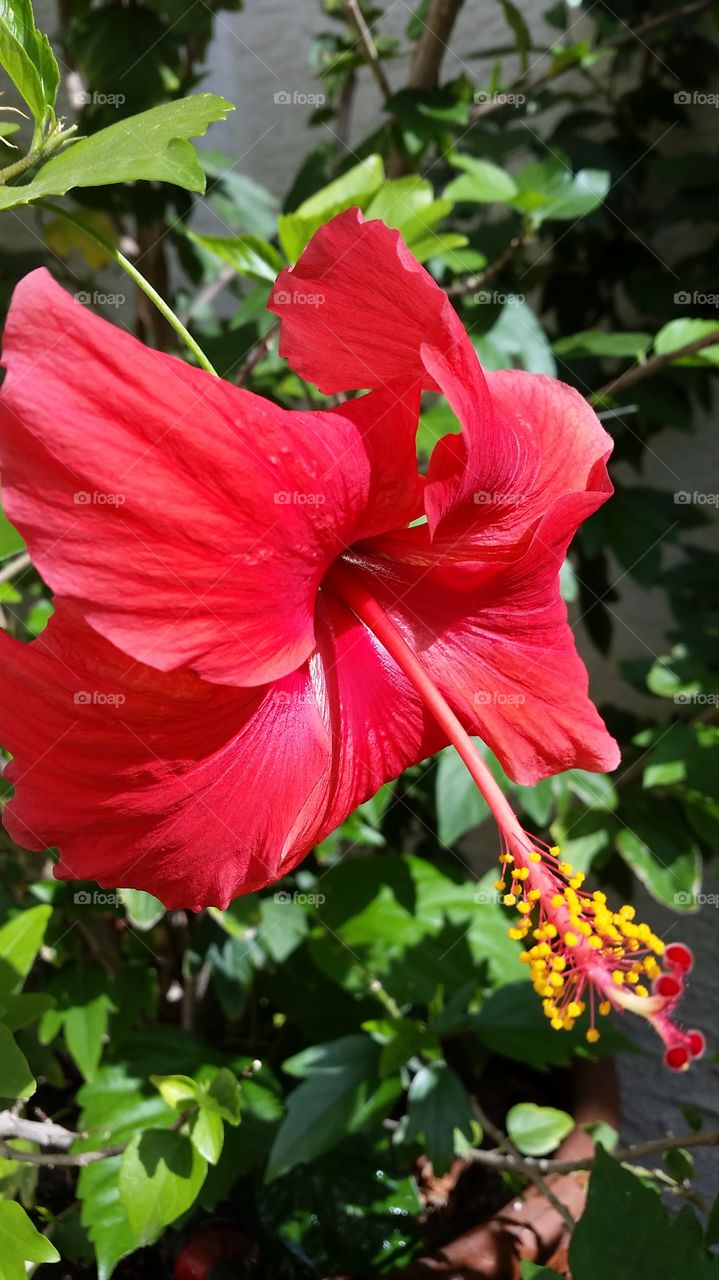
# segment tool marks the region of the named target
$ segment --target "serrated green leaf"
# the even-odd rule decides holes
[[[166,1130],[147,1130],[132,1139],[122,1156],[119,1177],[120,1197],[138,1245],[150,1244],[161,1234],[162,1230],[189,1209],[196,1199],[207,1173],[207,1163],[184,1134]]]
[[[141,180],[168,182],[194,192],[204,192],[205,180],[195,149],[189,139],[203,135],[211,123],[225,118],[233,104],[212,94],[201,94],[164,104],[118,122],[88,137],[80,138],[44,164],[33,179],[25,185],[0,188],[0,210],[22,205],[44,197],[64,194],[74,188],[94,187]]]
[[[191,1118],[189,1129],[191,1141],[198,1152],[209,1163],[213,1165],[217,1164],[222,1152],[224,1137],[224,1125],[221,1116],[202,1106],[198,1113]]]
[[[518,188],[513,178],[498,166],[488,161],[477,159],[471,156],[456,154],[451,158],[454,166],[464,171],[461,176],[451,181],[443,192],[443,198],[453,202],[494,203],[508,203],[518,196]]]
[[[408,1093],[408,1115],[407,1138],[411,1139],[423,1135],[426,1141],[426,1152],[432,1163],[434,1172],[439,1175],[447,1171],[456,1151],[455,1129],[470,1141],[473,1135],[473,1116],[469,1097],[465,1088],[453,1070],[442,1061],[423,1066],[413,1078]]]
[[[60,1255],[54,1245],[36,1229],[23,1208],[14,1201],[0,1200],[0,1238],[2,1242],[0,1253],[0,1280],[26,1280],[26,1270],[25,1263],[52,1263],[60,1261]]]
[[[28,973],[43,942],[52,908],[46,905],[39,905],[20,912],[5,923],[0,930],[0,995],[14,991],[21,985]]]
[[[355,206],[364,210],[384,180],[384,168],[381,156],[371,155],[310,197],[291,213],[281,215],[278,220],[278,232],[280,243],[289,261],[294,262],[316,230],[339,212]]]
[[[260,237],[250,234],[239,236],[221,236],[207,235],[190,232],[189,237],[192,241],[230,266],[239,274],[260,281],[272,283],[285,263],[275,247]]]
[[[137,1247],[136,1235],[130,1226],[126,1212],[120,1198],[119,1186],[120,1156],[106,1158],[87,1165],[81,1170],[77,1190],[81,1205],[81,1221],[94,1248],[98,1272],[98,1280],[108,1280],[118,1262]]]
[[[0,1097],[14,1099],[30,1097],[35,1091],[36,1083],[26,1059],[24,1055],[17,1045],[11,1031],[0,1021]]]
[[[298,1165],[312,1160],[329,1149],[348,1132],[352,1132],[362,1120],[364,1109],[378,1086],[379,1047],[367,1036],[352,1035],[325,1044],[315,1045],[287,1061],[283,1067],[289,1074],[303,1077],[302,1082],[287,1098],[287,1112],[274,1140],[268,1163],[266,1178],[268,1182]]]
[[[35,137],[39,136],[41,124],[49,109],[54,107],[60,79],[60,73],[47,36],[36,29],[30,0],[0,0],[0,63],[30,110],[36,123]]]

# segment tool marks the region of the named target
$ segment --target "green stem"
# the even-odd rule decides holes
[[[37,206],[47,211],[64,218],[75,226],[104,249],[107,254],[124,269],[138,287],[153,303],[193,354],[201,367],[214,376],[219,376],[208,358],[171,308],[149,282],[124,254],[108,240],[80,218],[60,207],[42,199],[32,202]]]

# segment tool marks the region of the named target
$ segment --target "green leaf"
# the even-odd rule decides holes
[[[427,180],[412,175],[383,182],[364,212],[367,219],[380,219],[387,225],[400,231],[405,242],[417,257],[417,244],[428,242],[439,243],[442,238],[434,233],[434,228],[452,209],[452,202],[445,199],[435,199],[433,188]]]
[[[93,187],[140,180],[169,182],[194,192],[204,192],[205,180],[196,152],[189,139],[202,135],[211,123],[225,118],[233,104],[212,94],[201,94],[164,104],[118,122],[88,137],[81,138],[42,166],[34,179],[25,185],[0,188],[0,210],[24,204],[42,197],[63,194],[76,187]]]
[[[659,355],[667,355],[680,348],[719,331],[719,321],[684,318],[679,318],[665,325],[656,336],[654,344],[654,354]],[[705,364],[719,365],[719,342],[691,356],[682,357],[676,362],[681,365],[698,366]]]
[[[564,1280],[553,1268],[541,1266],[525,1259],[520,1262],[520,1268],[521,1280]]]
[[[493,370],[520,367],[527,371],[556,376],[556,365],[549,341],[539,321],[532,310],[519,294],[506,302],[494,326],[486,333],[477,338],[474,344],[483,366]],[[491,302],[493,295],[485,290],[476,297],[484,303]]]
[[[507,1132],[512,1142],[522,1154],[530,1156],[544,1156],[555,1150],[563,1140],[574,1129],[574,1120],[568,1113],[548,1106],[541,1106],[531,1103],[521,1103],[512,1107],[506,1117]]]
[[[526,73],[528,66],[528,55],[532,45],[531,33],[520,10],[509,0],[499,0],[504,13],[505,19],[515,36],[517,52],[520,56],[520,66],[522,74]]]
[[[584,169],[573,174],[568,166],[558,159],[537,162],[525,167],[515,175],[518,192],[516,198],[511,201],[513,207],[529,216],[536,225],[549,220],[576,220],[588,214],[600,205],[608,193],[611,179],[608,171]]]
[[[617,833],[616,846],[623,859],[653,897],[680,912],[698,910],[696,896],[701,886],[701,859],[699,850],[678,809],[671,802],[648,796],[632,798],[623,809],[623,819],[628,824]]]
[[[109,996],[102,995],[83,1006],[76,1006],[67,1011],[64,1018],[64,1030],[65,1040],[68,1051],[87,1082],[93,1079],[98,1067],[107,1033],[109,1014],[114,1006]]]
[[[35,1092],[36,1084],[26,1058],[15,1042],[13,1035],[4,1023],[0,1022],[0,1097],[14,1099],[30,1097]]]
[[[25,546],[24,540],[14,527],[10,524],[1,508],[0,509],[0,559],[4,559],[23,550]]]
[[[217,1164],[222,1152],[224,1137],[224,1125],[221,1116],[208,1109],[201,1107],[200,1111],[190,1119],[190,1137],[194,1147],[207,1162],[213,1165]]]
[[[473,1117],[469,1097],[465,1088],[453,1070],[443,1060],[421,1068],[413,1078],[408,1093],[408,1118],[407,1139],[423,1135],[426,1140],[426,1153],[431,1161],[435,1175],[446,1172],[455,1154],[455,1129],[469,1140],[473,1137]]]
[[[180,1075],[152,1076],[151,1081],[158,1089],[161,1096],[168,1106],[183,1109],[197,1101],[199,1089],[195,1081],[188,1076]]]
[[[342,210],[356,206],[364,210],[384,179],[384,168],[381,156],[371,155],[353,167],[305,201],[293,213],[281,215],[278,220],[278,233],[281,245],[290,263],[295,261],[315,231]]]
[[[133,1137],[122,1156],[119,1178],[120,1197],[138,1245],[150,1244],[161,1234],[162,1230],[189,1209],[196,1199],[207,1173],[207,1162],[183,1134],[165,1130],[148,1130]]]
[[[600,1043],[588,1047],[584,1038],[588,1020],[586,1013],[572,1032],[553,1030],[543,1012],[540,999],[526,980],[508,984],[491,993],[472,1020],[473,1029],[481,1041],[495,1053],[514,1060],[526,1063],[536,1069],[569,1064],[574,1056],[594,1056],[618,1051],[620,1046],[625,1051],[632,1049],[631,1042],[617,1032],[608,1020],[603,1020]]]
[[[26,1270],[25,1263],[52,1263],[60,1261],[60,1255],[52,1243],[36,1229],[21,1206],[13,1201],[1,1200],[0,1205],[0,1237],[2,1241],[2,1249],[0,1253],[0,1280],[26,1280]]]
[[[0,930],[0,996],[15,990],[22,984],[30,969],[43,942],[52,909],[49,905],[39,905],[20,912],[5,923]]]
[[[378,1084],[379,1047],[367,1036],[351,1035],[325,1044],[315,1045],[285,1062],[284,1069],[288,1074],[299,1077],[304,1081],[287,1097],[287,1112],[274,1140],[265,1177],[268,1182],[298,1165],[316,1158],[357,1127]]]
[[[36,29],[30,0],[0,0],[0,62],[33,115],[36,125],[35,138],[39,136],[41,125],[45,116],[54,106],[60,79],[60,73],[47,36]]]
[[[136,1249],[137,1240],[121,1201],[118,1181],[121,1161],[119,1156],[99,1160],[84,1167],[78,1180],[78,1196],[81,1202],[81,1220],[94,1247],[99,1280],[108,1280],[118,1261]]]
[[[457,154],[452,157],[452,164],[465,171],[461,176],[451,181],[443,192],[444,199],[454,202],[493,203],[497,202],[506,203],[513,200],[518,194],[518,188],[513,178],[501,168],[491,162],[477,159],[471,156]]]
[[[705,1252],[700,1225],[688,1205],[670,1220],[657,1193],[599,1148],[590,1182],[586,1209],[572,1236],[569,1252],[571,1271],[575,1280],[636,1280],[641,1275],[655,1280],[716,1280],[719,1275],[719,1258],[710,1259]]]
[[[206,235],[190,232],[189,237],[193,242],[231,266],[238,274],[262,281],[272,283],[284,264],[282,257],[270,243],[258,236],[249,234],[240,236],[222,236]]]
[[[142,932],[149,931],[165,915],[165,909],[162,903],[152,895],[144,891],[131,889],[121,889],[122,902],[128,918],[133,926]]]
[[[652,341],[651,334],[639,332],[608,332],[596,329],[582,331],[559,340],[552,345],[555,354],[565,357],[578,357],[587,356],[621,358],[628,358],[637,361],[645,355]]]

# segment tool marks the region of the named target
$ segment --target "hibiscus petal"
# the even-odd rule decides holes
[[[484,558],[513,556],[525,548],[540,522],[551,510],[556,534],[560,520],[568,541],[580,522],[613,493],[605,465],[614,444],[589,405],[574,388],[543,375],[510,370],[486,374],[494,411],[495,433],[512,442],[513,459],[508,466],[509,450],[505,448],[501,467],[496,466],[496,457],[484,446],[493,436],[472,419],[473,408],[468,404],[465,420],[474,439],[485,439],[485,444],[468,458],[457,435],[438,442],[431,458],[426,495],[427,508],[434,511],[438,542],[448,553],[461,541],[461,554],[465,556],[469,547]]]
[[[44,633],[28,646],[0,633],[0,740],[14,754],[5,775],[17,790],[2,819],[14,840],[28,848],[59,847],[58,877],[97,880],[104,888],[137,887],[153,893],[169,907],[225,906],[235,896],[273,883],[384,782],[442,745],[413,691],[366,630],[337,602],[323,596],[318,606],[319,652],[300,670],[264,688],[241,689],[209,684],[190,672],[163,673],[132,661],[61,604]]]
[[[279,273],[267,305],[281,320],[280,352],[301,376],[314,383],[327,395],[349,389],[376,388],[396,379],[412,377],[426,386],[437,387],[423,363],[420,348],[424,342],[445,351],[468,341],[461,323],[445,294],[407,249],[399,233],[378,220],[366,222],[357,208],[339,213],[313,236],[297,263]]]
[[[468,730],[481,736],[497,755],[506,772],[516,782],[531,785],[548,776],[574,767],[605,772],[618,767],[619,750],[589,697],[587,672],[577,653],[564,602],[560,596],[558,575],[566,544],[564,507],[553,529],[551,515],[541,523],[527,552],[515,562],[448,561],[438,554],[425,526],[367,544],[367,556],[354,561],[357,572],[391,617]]]
[[[449,546],[470,529],[486,556],[514,554],[525,546],[532,529],[562,491],[587,488],[588,469],[610,454],[612,443],[590,408],[575,390],[547,377],[514,371],[484,374],[462,323],[443,291],[406,248],[398,232],[377,221],[365,222],[359,210],[349,210],[336,216],[312,238],[296,265],[279,274],[268,305],[281,319],[281,351],[297,371],[328,393],[349,387],[378,387],[397,377],[415,377],[424,388],[442,390],[461,425],[462,435],[449,434],[438,442],[431,456],[424,501],[430,529]],[[606,497],[611,490],[605,476],[596,478]]]
[[[25,537],[33,559],[51,587],[73,601],[96,629],[130,655],[164,671],[188,665],[210,680],[228,684],[261,684],[297,668],[314,648],[313,609],[318,586],[327,567],[360,530],[380,531],[392,496],[400,518],[412,519],[419,501],[414,450],[417,398],[398,385],[343,413],[293,413],[146,347],[73,301],[43,270],[29,275],[16,289],[6,328],[4,355],[7,372],[0,399],[0,456],[6,512]],[[391,421],[397,455],[391,474],[379,483],[372,467],[386,465],[386,424]]]

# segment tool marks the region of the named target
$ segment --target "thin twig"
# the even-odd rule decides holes
[[[595,1157],[561,1160],[508,1155],[499,1150],[472,1149],[466,1156],[469,1161],[487,1166],[502,1172],[512,1171],[524,1173],[529,1176],[529,1167],[541,1175],[572,1173],[592,1170]],[[719,1146],[719,1129],[710,1131],[663,1138],[614,1150],[611,1154],[619,1163],[629,1163],[680,1148]],[[491,1137],[495,1135],[488,1129]]]
[[[639,381],[655,375],[668,365],[683,357],[692,355],[710,346],[719,345],[719,327],[705,336],[672,351],[653,356],[648,360],[631,368],[592,394],[594,399],[603,399],[608,396],[613,396]]]
[[[116,1144],[97,1150],[71,1154],[63,1152],[59,1153],[40,1153],[17,1150],[4,1140],[0,1140],[0,1156],[8,1160],[44,1167],[60,1167],[81,1168],[99,1160],[122,1154],[127,1144]]]
[[[528,243],[531,237],[528,232],[522,232],[513,238],[500,256],[480,273],[455,282],[446,288],[445,292],[451,297],[457,297],[481,290],[484,286],[503,270],[506,265],[512,260],[518,251]]]
[[[372,72],[385,101],[392,97],[392,90],[386,78],[372,34],[366,22],[359,5],[358,0],[345,0],[345,7],[348,19],[357,32],[359,42],[363,50],[367,64]]]
[[[242,386],[249,378],[258,363],[267,355],[275,335],[279,328],[280,321],[276,320],[267,331],[251,348],[247,357],[241,366],[234,380],[238,386]]]
[[[567,1207],[558,1197],[547,1183],[537,1165],[521,1155],[506,1134],[491,1121],[477,1101],[473,1099],[473,1110],[484,1131],[490,1134],[499,1149],[491,1154],[504,1161],[506,1170],[511,1169],[526,1176],[554,1208],[570,1232],[575,1228],[575,1220]],[[470,1152],[470,1158],[483,1155],[482,1151]],[[498,1162],[495,1167],[501,1167]]]

